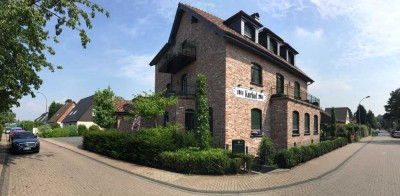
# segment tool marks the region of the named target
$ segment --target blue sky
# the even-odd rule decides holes
[[[201,1],[183,0],[183,2],[225,19],[241,10],[249,14],[257,12],[260,14],[260,22],[281,37],[300,53],[296,58],[296,64],[315,81],[309,88],[309,93],[320,98],[322,107],[350,107],[354,113],[360,100],[368,94],[372,97],[361,102],[365,107],[372,110],[376,115],[384,113],[384,106],[389,97],[390,92],[400,87],[400,24],[399,1],[357,0],[349,1],[329,0],[294,0],[290,1],[272,0],[237,1],[227,0],[207,0]],[[87,32],[92,41],[86,49],[82,49],[78,32],[64,29],[59,44],[52,44],[56,52],[56,56],[49,56],[48,60],[54,64],[63,66],[63,70],[57,70],[53,73],[47,70],[39,72],[44,82],[39,91],[47,96],[49,106],[52,101],[63,103],[68,98],[77,101],[93,94],[97,90],[110,86],[115,94],[130,100],[136,94],[154,89],[154,68],[147,65],[166,42],[169,36],[177,6],[179,1],[171,0],[148,0],[138,1],[116,0],[107,4],[103,1],[96,1],[110,12],[111,18],[99,15],[93,20],[93,28]],[[27,96],[20,101],[21,106],[13,109],[19,120],[33,120],[45,111],[45,98],[38,93],[35,99]]]

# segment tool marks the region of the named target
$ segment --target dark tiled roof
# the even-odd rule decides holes
[[[68,102],[62,106],[48,121],[48,123],[52,123],[57,122],[62,115],[75,103],[69,102]]]
[[[93,103],[94,98],[93,94],[92,96],[87,97],[80,100],[74,108],[66,117],[62,122],[64,123],[71,122],[76,122],[80,120],[82,116],[83,116]]]
[[[46,112],[42,114],[41,115],[33,121],[37,122],[41,122],[46,123],[46,122],[48,118],[48,112]]]
[[[352,120],[350,114],[350,109],[347,107],[336,107],[338,108],[333,108],[335,109],[336,119],[337,122],[341,122],[345,123],[346,121],[347,113],[349,113],[349,121],[351,121]],[[331,114],[331,112],[332,108],[326,108],[325,111],[326,112],[330,114]]]
[[[290,64],[283,59],[279,56],[270,51],[260,44],[254,42],[246,38],[242,35],[224,24],[224,20],[218,17],[206,12],[202,10],[183,3],[179,3],[178,9],[171,34],[169,40],[170,42],[175,37],[177,32],[178,26],[180,22],[179,14],[178,14],[180,10],[191,12],[194,16],[201,17],[207,26],[214,30],[218,35],[223,36],[227,38],[232,37],[262,52],[262,53],[272,57],[281,64],[287,69],[296,73],[300,75],[308,81],[313,82],[313,80],[306,74],[296,66]],[[159,54],[167,51],[165,47],[162,49],[150,63],[150,65],[154,65],[163,54]]]

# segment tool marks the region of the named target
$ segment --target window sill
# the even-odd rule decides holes
[[[259,138],[263,137],[263,135],[251,135],[250,138]]]
[[[256,83],[250,82],[251,85],[260,86],[258,87],[263,87],[263,85],[262,84],[258,84]]]
[[[319,135],[319,133],[318,132],[314,132],[313,135]]]
[[[304,133],[304,135],[310,135],[310,133]]]
[[[300,136],[300,134],[292,134],[292,137],[296,137]]]

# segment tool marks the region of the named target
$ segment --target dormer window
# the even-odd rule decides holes
[[[251,24],[247,22],[245,22],[244,27],[244,35],[253,40],[254,40],[255,36],[255,28],[251,26]]]
[[[294,56],[293,52],[288,52],[288,56],[287,60],[290,64],[294,65],[295,64],[294,61]]]
[[[278,55],[278,42],[276,40],[272,39],[270,39],[270,43],[269,50],[271,50],[274,54]]]

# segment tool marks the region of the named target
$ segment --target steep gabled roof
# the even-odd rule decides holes
[[[46,122],[48,118],[48,112],[46,112],[42,114],[41,115],[33,121],[37,122],[41,122],[46,123]]]
[[[68,102],[62,106],[48,121],[48,123],[53,123],[58,121],[65,112],[67,112],[70,107],[74,107],[72,106],[76,103],[72,102]]]
[[[179,3],[170,35],[168,42],[158,53],[152,60],[149,64],[152,66],[155,65],[168,50],[171,46],[175,44],[175,40],[179,27],[183,13],[186,12],[193,16],[200,22],[212,30],[218,35],[223,37],[229,42],[233,44],[237,45],[243,49],[249,50],[254,53],[263,57],[281,66],[290,72],[300,77],[308,82],[314,82],[311,78],[296,66],[290,64],[280,57],[280,56],[273,53],[260,44],[259,44],[247,39],[239,33],[225,25],[223,20],[218,17],[199,9],[183,3]]]
[[[90,107],[93,104],[94,98],[93,94],[92,96],[87,97],[80,100],[74,108],[67,116],[62,122],[65,123],[71,122],[75,122],[79,121],[86,112]]]
[[[352,120],[350,115],[351,113],[350,114],[350,109],[347,107],[335,107],[336,121],[339,122],[345,123],[346,122],[347,114],[349,114],[349,121],[351,121]],[[326,112],[330,114],[331,114],[331,112],[332,108],[326,108],[325,111]]]

